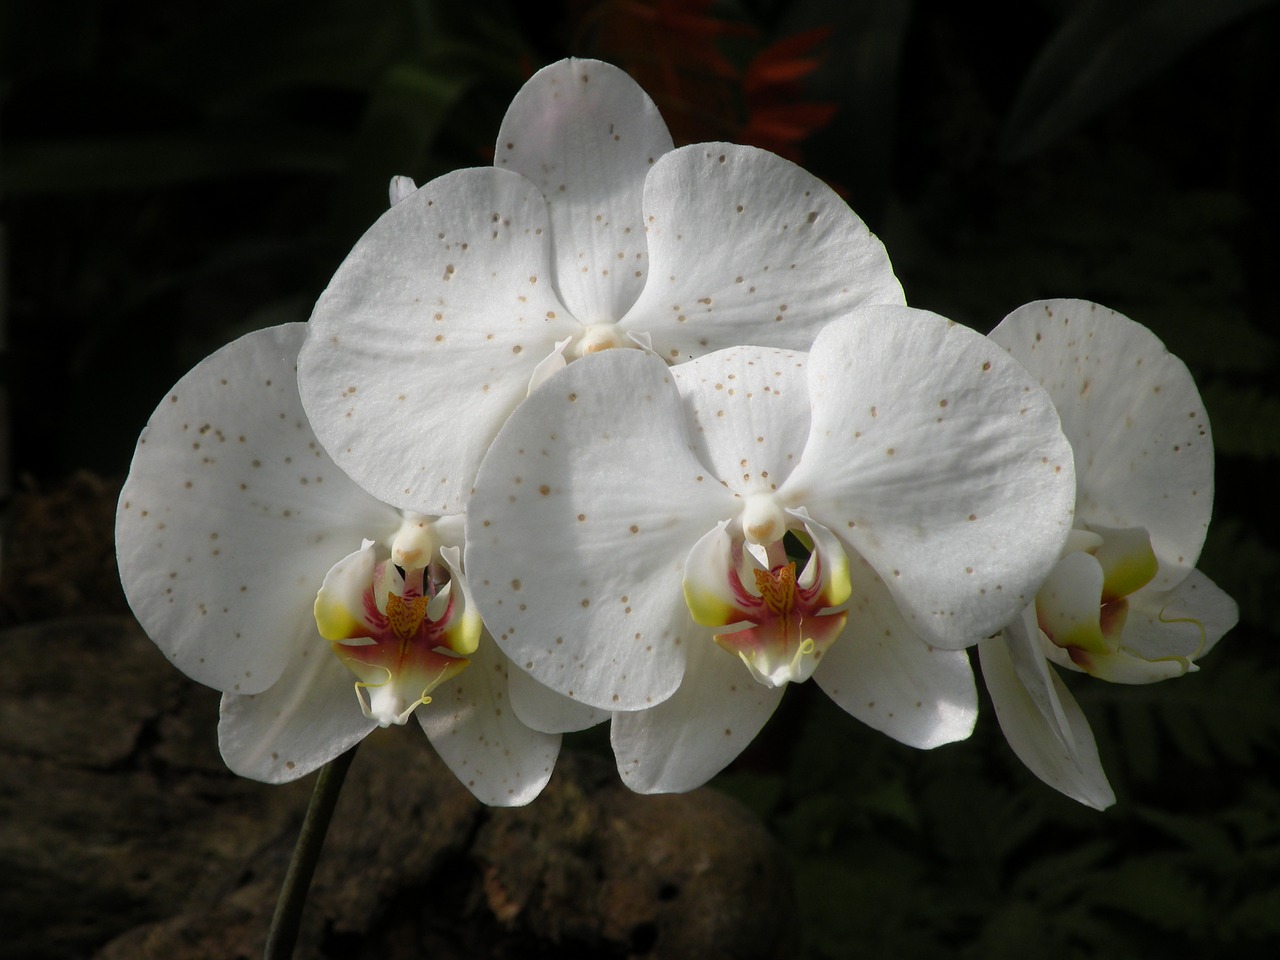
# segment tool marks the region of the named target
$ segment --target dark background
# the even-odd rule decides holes
[[[532,71],[565,55],[596,56],[625,66],[656,99],[678,142],[731,139],[783,151],[835,185],[885,242],[910,301],[985,331],[1026,300],[1062,296],[1095,299],[1153,328],[1192,368],[1208,406],[1219,457],[1215,518],[1200,566],[1241,603],[1241,622],[1193,676],[1148,688],[1073,684],[1093,724],[1120,803],[1100,815],[1059,797],[1021,770],[987,711],[972,742],[915,753],[858,726],[807,685],[793,690],[763,737],[717,784],[752,806],[793,854],[809,957],[1168,956],[1255,957],[1280,937],[1280,678],[1273,607],[1280,570],[1280,389],[1277,174],[1280,159],[1280,4],[1261,0],[1020,1],[792,0],[721,3],[222,0],[203,3],[8,0],[0,6],[0,209],[8,290],[0,290],[9,490],[49,492],[86,469],[109,485],[124,476],[137,434],[164,390],[201,357],[248,329],[302,319],[351,244],[385,207],[388,178],[409,173],[420,183],[456,167],[488,163],[504,107]]]

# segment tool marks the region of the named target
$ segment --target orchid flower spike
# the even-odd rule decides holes
[[[567,698],[612,712],[612,742],[624,782],[641,792],[685,791],[702,784],[735,757],[764,725],[788,684],[811,677],[848,713],[907,744],[925,748],[967,737],[976,717],[976,689],[965,648],[996,630],[1027,604],[1055,561],[1070,528],[1074,483],[1070,453],[1049,398],[1010,357],[983,336],[935,315],[901,306],[866,306],[826,327],[807,353],[777,348],[733,347],[669,368],[658,356],[615,350],[576,362],[534,391],[503,426],[480,469],[467,517],[468,571],[487,624],[514,664]],[[533,726],[554,730],[557,719],[512,702]]]
[[[296,360],[306,325],[291,324],[250,333],[207,358],[180,380],[157,408],[139,440],[115,519],[118,562],[126,596],[142,627],[176,666],[192,678],[223,692],[218,740],[227,766],[240,775],[274,783],[297,779],[346,751],[379,725],[402,724],[415,715],[443,759],[480,800],[495,805],[526,804],[545,786],[558,753],[560,737],[529,729],[506,708],[508,660],[483,630],[461,566],[462,517],[409,514],[374,499],[341,472],[320,446],[303,413],[296,385]]]
[[[1113,682],[1148,683],[1188,673],[1238,619],[1237,604],[1195,568],[1210,519],[1213,496],[1213,448],[1206,412],[1189,371],[1146,327],[1097,304],[1076,299],[1033,302],[1013,311],[990,333],[1049,392],[1074,453],[1076,488],[1075,524],[1060,559],[1029,605],[998,635],[979,646],[982,671],[1006,739],[1022,761],[1040,779],[1079,802],[1101,809],[1115,802],[1086,718],[1051,664]]]
[[[324,447],[357,482],[391,505],[428,514],[462,513],[481,458],[506,417],[532,388],[576,358],[617,346],[644,349],[672,364],[741,342],[806,350],[822,326],[856,304],[905,302],[882,244],[832,190],[793,163],[754,147],[708,142],[674,149],[667,129],[650,98],[622,70],[600,61],[569,59],[544,67],[520,89],[501,124],[492,167],[455,170],[411,192],[405,178],[392,183],[393,205],[357,243],[317,303],[299,362],[302,401]]]

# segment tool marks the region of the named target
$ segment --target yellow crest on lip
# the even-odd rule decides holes
[[[396,636],[403,641],[407,641],[415,636],[427,612],[429,598],[421,596],[408,599],[391,592],[387,597],[386,612],[388,622]]]
[[[791,562],[774,570],[758,569],[754,571],[756,586],[764,604],[775,616],[784,617],[794,608],[796,596],[796,576],[795,563]]]

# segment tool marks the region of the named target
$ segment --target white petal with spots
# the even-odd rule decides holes
[[[616,321],[632,305],[644,285],[649,265],[640,204],[644,181],[655,160],[673,148],[669,132],[649,97],[621,69],[600,61],[569,59],[544,67],[524,85],[507,110],[495,149],[495,166],[520,172],[538,187],[546,199],[552,230],[556,290],[571,311],[583,325]]]
[[[428,514],[461,513],[484,450],[508,414],[525,395],[537,365],[577,329],[552,289],[549,223],[544,199],[528,180],[508,171],[487,168],[456,171],[429,183],[388,210],[356,244],[316,304],[299,362],[299,381],[303,402],[325,447],[350,475],[376,496],[402,508]]]
[[[699,536],[732,511],[734,500],[693,454],[680,399],[663,362],[637,351],[614,350],[578,360],[530,395],[502,429],[482,464],[467,515],[467,577],[487,626],[515,665],[561,694],[603,709],[634,710],[662,701],[677,689],[684,671],[686,641],[702,634],[690,620],[681,588],[684,560]]]
[[[467,668],[431,693],[431,702],[417,707],[416,717],[439,754],[462,783],[482,802],[496,806],[525,805],[538,795],[549,779],[560,748],[561,737],[532,730],[517,717],[507,700],[509,663],[489,635],[484,635]]]
[[[292,324],[248,334],[205,359],[178,382],[156,409],[141,436],[119,502],[116,521],[117,558],[126,595],[143,628],[178,668],[194,679],[228,693],[258,693],[273,685],[301,648],[313,644],[328,653],[316,630],[311,606],[328,570],[365,537],[391,536],[400,524],[399,512],[371,498],[335,466],[312,433],[298,398],[294,364],[306,325]]]
[[[996,631],[1027,604],[1056,559],[1069,530],[1074,489],[1071,453],[1048,397],[1021,368],[983,336],[935,315],[905,307],[871,306],[825,328],[807,361],[813,421],[802,459],[778,493],[789,504],[802,505],[874,566],[916,632],[947,649],[967,646]]]
[[[392,184],[393,207],[358,242],[318,302],[300,361],[302,398],[326,450],[371,493],[400,508],[435,514],[461,512],[482,453],[508,414],[528,391],[565,362],[606,347],[651,345],[668,363],[746,342],[806,350],[822,325],[860,302],[902,302],[902,293],[880,242],[830,189],[795,165],[758,149],[719,143],[676,150],[649,97],[620,70],[595,60],[565,60],[541,70],[518,92],[501,127],[493,167],[452,172],[411,193],[402,178]]]
[[[755,681],[739,659],[721,648],[706,633],[694,640],[688,652],[688,666],[683,683],[673,696],[650,709],[613,715],[611,739],[621,777],[630,788],[642,793],[684,792],[702,786],[738,756],[759,732],[780,702],[784,687],[770,688]]]
[[[798,462],[808,434],[809,402],[804,352],[738,346],[673,367],[672,375],[685,401],[696,451],[715,477],[724,481],[733,492],[743,494],[775,491]]]
[[[239,775],[270,783],[284,783],[304,776],[350,749],[377,726],[377,722],[364,716],[354,688],[355,677],[332,652],[328,643],[319,640],[298,650],[280,679],[264,692],[253,695],[224,694],[221,704],[218,736],[221,753],[229,768]]]
[[[903,743],[922,749],[968,738],[977,719],[977,702],[975,685],[967,653],[930,647],[905,621],[888,591],[867,562],[851,558],[851,583],[853,592],[848,605],[849,617],[843,633],[826,652],[812,677],[844,711]]]
[[[1213,447],[1207,415],[1189,370],[1146,327],[1095,303],[1076,299],[1032,302],[1010,313],[989,336],[1019,360],[1048,392],[1057,407],[1065,433],[1074,450],[1078,493],[1077,522],[1112,527],[1146,527],[1161,567],[1151,588],[1168,591],[1196,564],[1210,518],[1213,496]]]
[[[536,681],[522,669],[513,668],[508,671],[508,697],[517,716],[532,729],[553,733],[565,733],[587,729],[609,719],[609,713],[558,693]]]
[[[741,343],[807,350],[824,324],[863,304],[905,302],[883,246],[845,202],[817,178],[785,159],[756,148],[725,143],[702,143],[679,148],[658,160],[645,183],[644,212],[649,254],[649,278],[638,300],[619,324],[629,331],[649,333],[655,350],[672,363]]]

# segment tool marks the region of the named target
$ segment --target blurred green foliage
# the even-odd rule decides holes
[[[859,726],[808,685],[792,690],[764,735],[718,783],[756,809],[793,853],[810,958],[1260,956],[1280,936],[1280,672],[1271,604],[1280,583],[1280,520],[1274,470],[1280,452],[1279,257],[1280,202],[1271,182],[1280,166],[1280,5],[1262,0],[1006,0],[744,0],[714,6],[716,15],[755,30],[724,43],[732,58],[814,27],[830,27],[823,65],[806,80],[802,97],[840,105],[836,120],[801,143],[806,165],[838,187],[885,241],[912,302],[985,330],[1025,300],[1063,296],[1096,299],[1152,327],[1191,367],[1205,394],[1219,454],[1217,512],[1200,566],[1241,603],[1242,621],[1194,676],[1147,688],[1074,683],[1121,800],[1102,815],[1059,797],[1020,768],[987,710],[972,741],[921,754]],[[1,210],[9,244],[8,366],[16,467],[44,478],[82,467],[122,474],[138,432],[162,392],[199,358],[244,330],[303,318],[346,250],[383,208],[392,174],[425,180],[459,166],[487,163],[506,102],[534,69],[567,54],[610,56],[591,27],[600,3],[436,2],[432,0],[217,0],[203,5],[67,0],[57,5],[11,0],[0,7]]]

